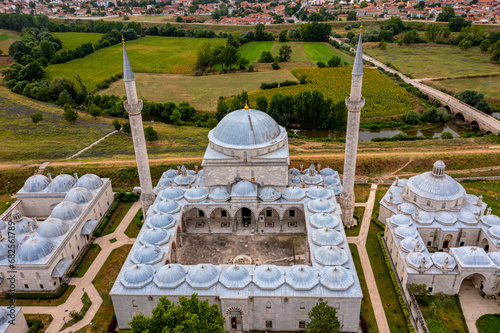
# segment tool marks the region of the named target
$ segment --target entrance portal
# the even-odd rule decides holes
[[[230,321],[231,325],[231,330],[241,331],[242,329],[242,314],[240,310],[232,308],[229,312]]]
[[[252,217],[252,213],[250,209],[244,207],[241,209],[242,215],[242,223],[243,227],[248,227],[251,223]]]
[[[443,249],[447,249],[448,248],[450,243],[452,239],[452,235],[447,235],[444,240],[443,243]]]

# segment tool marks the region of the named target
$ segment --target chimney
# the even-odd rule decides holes
[[[52,177],[50,172],[48,173],[47,174],[47,175],[50,180],[51,181],[52,181]]]
[[[177,166],[178,174],[181,174],[181,167],[179,165]]]
[[[317,166],[317,172],[320,173],[320,172],[321,168],[320,170],[321,164],[318,163]]]
[[[198,173],[198,165],[195,165],[195,172]]]
[[[300,164],[300,171],[302,174],[303,170],[303,164]]]
[[[78,176],[77,172],[74,172],[74,176],[75,180],[79,181],[78,180]]]

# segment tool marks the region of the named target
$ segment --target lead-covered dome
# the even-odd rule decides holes
[[[259,288],[264,289],[272,290],[277,288],[284,284],[285,280],[284,274],[277,266],[273,265],[264,265],[255,268],[253,276],[253,281]]]
[[[398,227],[399,226],[408,226],[412,224],[412,220],[406,215],[400,214],[396,214],[398,215],[394,215],[389,218],[389,223],[394,226]]]
[[[319,282],[318,272],[313,268],[309,266],[305,265],[294,265],[294,266],[287,268],[286,279],[286,283],[296,290],[309,290],[316,286]]]
[[[148,218],[147,224],[152,228],[169,228],[175,225],[175,219],[171,214],[165,213],[160,212],[160,213],[153,215]]]
[[[70,220],[74,219],[79,216],[81,212],[81,208],[75,203],[71,201],[62,201],[62,202],[55,206],[53,210],[52,209],[51,217],[56,218],[63,220]]]
[[[209,198],[214,201],[223,202],[224,202],[230,199],[231,194],[230,194],[228,189],[224,187],[217,187],[209,194]]]
[[[63,193],[67,192],[74,186],[76,182],[75,178],[70,175],[66,174],[62,174],[57,176],[51,181],[51,182],[49,186],[50,191],[58,193]]]
[[[186,279],[187,283],[192,287],[196,289],[207,289],[211,287],[218,282],[219,278],[219,271],[215,265],[209,264],[199,264],[190,270]]]
[[[259,198],[263,201],[274,201],[280,198],[282,194],[272,187],[266,187],[259,191]]]
[[[336,266],[334,267],[324,267],[319,273],[320,279],[320,283],[327,288],[331,290],[346,290],[354,284],[354,278],[351,272],[345,268],[341,266]]]
[[[338,230],[326,228],[322,229],[319,229],[315,230],[312,234],[312,241],[316,244],[321,246],[334,245],[338,245],[342,243],[343,242],[343,238],[341,234]]]
[[[436,252],[432,254],[431,253],[431,257],[433,262],[435,266],[444,271],[449,271],[453,270],[456,266],[456,262],[454,257],[449,254],[445,252]]]
[[[242,289],[246,287],[252,280],[251,276],[247,269],[244,266],[234,265],[229,266],[221,272],[219,280],[226,288],[231,289]]]
[[[424,250],[425,246],[422,241],[419,240],[415,238],[409,237],[408,238],[404,238],[400,243],[400,245],[403,251],[408,252],[420,252]]]
[[[332,193],[328,190],[323,187],[317,186],[313,187],[311,187],[307,189],[307,196],[313,199],[329,199],[332,195]]]
[[[137,264],[132,266],[126,267],[123,271],[123,275],[121,278],[121,282],[125,287],[130,288],[142,288],[153,280],[154,270],[153,266],[141,264]]]
[[[169,232],[164,229],[158,228],[153,228],[149,230],[148,230],[142,234],[141,238],[141,242],[144,244],[151,245],[161,245],[169,241],[170,236]]]
[[[185,190],[179,187],[174,187],[170,186],[161,191],[160,196],[162,199],[167,200],[177,200],[181,199],[184,195],[185,194]]]
[[[69,229],[67,223],[57,218],[50,217],[45,220],[45,221],[40,223],[37,232],[40,236],[47,237],[57,237],[62,235],[66,233]]]
[[[75,187],[71,189],[70,189],[66,195],[64,201],[69,201],[73,202],[77,204],[84,204],[88,202],[92,199],[92,194],[88,189],[81,187]]]
[[[98,176],[94,174],[87,174],[78,179],[75,186],[78,187],[83,187],[89,190],[94,190],[102,186],[104,184],[103,183],[102,179]]]
[[[208,193],[206,189],[202,187],[196,187],[188,189],[184,194],[185,199],[190,202],[199,202],[204,200],[208,197]]]
[[[294,186],[286,188],[283,192],[282,195],[283,198],[288,201],[299,201],[303,199],[306,195],[306,194],[305,190],[301,188],[294,185]]]
[[[273,143],[276,140],[283,134],[284,129],[279,126],[274,119],[264,112],[252,109],[240,109],[232,112],[225,116],[209,134],[209,140],[219,145],[228,147],[263,146]]]
[[[137,264],[153,264],[159,262],[163,257],[164,252],[162,248],[158,246],[146,245],[142,246],[135,250],[132,256],[132,261]]]
[[[324,213],[319,213],[311,216],[310,220],[311,224],[312,225],[317,228],[334,228],[338,226],[339,225],[339,221],[337,217],[333,215]]]
[[[491,226],[500,225],[500,217],[499,217],[495,215],[483,215],[480,220],[485,224],[489,226]]]
[[[335,207],[330,201],[321,199],[317,199],[315,200],[309,201],[307,204],[308,209],[312,212],[317,213],[329,213],[335,210]]]
[[[412,238],[416,238],[418,234],[418,232],[414,227],[410,226],[400,226],[395,229],[395,233],[397,237],[402,238],[407,238],[411,237]]]
[[[423,271],[427,270],[431,268],[433,264],[433,262],[429,255],[425,253],[419,252],[412,252],[407,255],[406,260],[409,266],[419,271],[423,270]]]
[[[187,273],[185,269],[182,265],[178,264],[169,264],[160,268],[156,273],[154,277],[154,283],[160,288],[167,288],[172,289],[177,287],[185,281]]]
[[[18,256],[22,261],[29,262],[35,261],[47,256],[51,253],[54,248],[53,243],[46,238],[42,237],[35,236],[28,239],[23,243],[21,245],[18,252]]]
[[[348,262],[349,258],[346,251],[337,246],[323,246],[314,251],[316,261],[325,266],[340,266]]]
[[[456,259],[461,265],[466,267],[475,266],[479,266],[488,267],[493,265],[492,261],[485,251],[481,248],[472,246],[465,246],[457,248],[451,248],[451,252]]]
[[[50,179],[47,177],[43,175],[33,175],[27,179],[22,189],[26,192],[33,193],[40,192],[47,188],[48,187],[50,183]]]
[[[180,208],[179,204],[175,201],[171,200],[166,200],[158,203],[154,205],[154,210],[158,213],[173,213],[178,212]]]

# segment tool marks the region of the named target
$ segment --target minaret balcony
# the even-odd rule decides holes
[[[351,98],[349,97],[347,97],[345,102],[349,112],[360,112],[363,107],[365,104],[365,100],[362,96],[359,100],[351,100]]]

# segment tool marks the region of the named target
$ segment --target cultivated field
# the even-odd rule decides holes
[[[298,78],[304,78],[311,83],[304,85],[298,85],[279,88],[255,91],[249,94],[250,103],[254,103],[259,95],[266,96],[269,101],[276,92],[285,95],[290,94],[294,95],[303,91],[307,91],[318,90],[326,96],[331,98],[336,102],[343,101],[350,93],[351,77],[352,67],[338,67],[332,68],[296,69],[291,72]],[[380,117],[396,115],[402,114],[411,109],[412,105],[406,91],[392,81],[375,70],[369,68],[365,68],[363,82],[363,95],[366,99],[366,103],[361,114],[365,118]]]
[[[135,74],[138,96],[143,97],[150,101],[162,102],[169,101],[173,101],[177,103],[187,101],[199,111],[215,111],[219,96],[223,96],[227,97],[239,94],[243,91],[254,91],[260,89],[260,84],[264,82],[281,82],[287,80],[296,80],[289,70],[281,70],[277,71],[265,71],[251,72],[231,73],[220,75],[210,75],[195,77],[196,76],[175,74],[139,73]],[[107,89],[99,93],[103,94],[111,94],[121,96],[125,95],[124,82],[121,80],[114,83]]]
[[[20,33],[19,33],[15,31],[0,29],[0,50],[2,50],[4,54],[8,54],[8,50],[11,44],[20,39]]]
[[[476,90],[482,93],[487,97],[493,101],[500,102],[500,76],[479,77],[456,79],[443,80],[435,81],[430,81],[429,84],[444,88],[451,91],[456,92],[464,90]]]
[[[62,49],[60,50],[74,49],[79,46],[85,43],[91,42],[93,44],[97,44],[103,34],[99,33],[87,33],[65,32],[53,32],[52,35],[58,38],[62,41]]]
[[[415,44],[401,47],[394,44],[388,44],[385,51],[378,48],[378,43],[364,43],[364,50],[365,53],[386,64],[390,63],[404,74],[410,74],[416,78],[449,78],[467,75],[489,74],[500,73],[500,65],[491,63],[490,60],[491,54],[482,52],[476,47],[465,51],[455,46],[445,45],[441,45]]]
[[[208,41],[214,45],[223,45],[226,40],[217,38],[211,39],[167,37],[149,36],[132,41],[127,42],[127,50],[134,72],[141,73],[171,73],[180,74],[191,73],[196,61],[196,53],[199,47],[203,42]],[[123,72],[122,49],[122,45],[118,44],[110,47],[99,50],[91,54],[84,58],[74,60],[63,64],[53,65],[46,68],[48,79],[63,76],[73,79],[74,74],[78,73],[91,92],[97,91],[97,84],[102,81]]]

